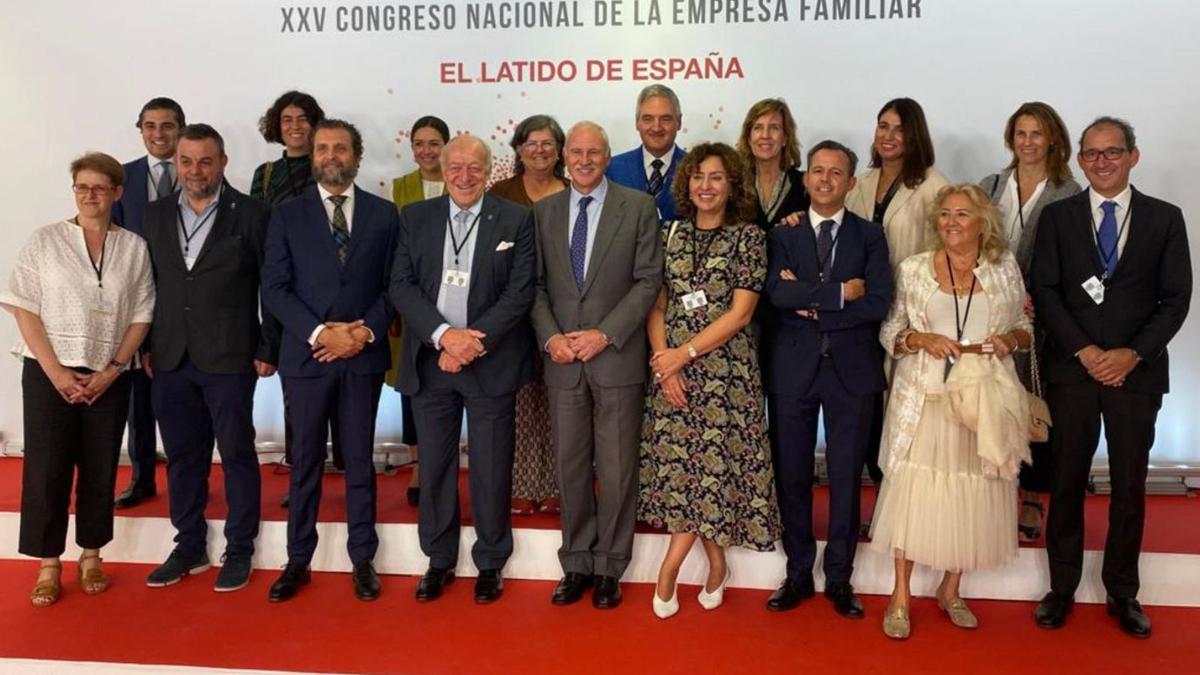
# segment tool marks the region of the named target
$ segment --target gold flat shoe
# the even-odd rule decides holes
[[[79,560],[78,577],[79,584],[84,593],[88,595],[97,595],[106,591],[109,586],[110,581],[99,564],[102,560],[97,553],[96,555],[82,555]],[[95,559],[98,566],[84,570],[84,560]]]
[[[971,611],[961,597],[959,597],[947,602],[938,597],[938,605],[949,617],[951,621],[955,626],[966,629],[974,629],[978,627],[978,619]]]
[[[882,622],[882,628],[885,635],[890,638],[900,640],[904,640],[909,638],[911,630],[911,624],[907,607],[889,608],[885,613]]]
[[[56,569],[55,575],[49,579],[39,580],[31,592],[30,597],[32,605],[36,607],[47,607],[57,602],[61,594],[61,563],[43,564],[41,569]]]

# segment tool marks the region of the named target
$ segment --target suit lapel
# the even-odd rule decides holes
[[[444,196],[435,198],[429,202],[431,217],[428,223],[419,218],[414,219],[414,226],[427,230],[417,233],[418,240],[424,247],[423,255],[431,262],[431,273],[420,280],[425,295],[436,300],[443,272],[443,257],[447,228],[449,220],[449,197]]]
[[[832,253],[834,257],[830,275],[830,280],[849,278],[856,276],[845,272],[846,268],[852,259],[851,251],[856,251],[859,246],[860,229],[856,220],[851,212],[847,210],[844,215],[835,243],[835,247]]]
[[[1075,238],[1080,242],[1079,249],[1082,255],[1086,256],[1090,262],[1090,266],[1095,272],[1095,278],[1100,279],[1104,277],[1104,267],[1099,257],[1096,242],[1091,211],[1090,188],[1080,193],[1079,200],[1073,210],[1075,225]]]
[[[886,232],[890,223],[909,200],[915,194],[915,190],[910,188],[902,182],[901,182],[888,207],[884,215],[882,224]],[[872,200],[874,197],[874,192],[872,192]]]
[[[472,315],[471,308],[480,306],[485,282],[490,289],[490,281],[487,273],[492,267],[492,261],[500,236],[500,225],[494,198],[485,194],[481,204],[480,217],[477,227],[472,257],[471,282],[468,297],[468,315]]]
[[[1148,234],[1145,229],[1152,226],[1151,220],[1145,217],[1146,204],[1140,192],[1131,187],[1131,193],[1129,205],[1129,217],[1127,225],[1125,246],[1120,252],[1116,267],[1113,273],[1114,278],[1121,273],[1126,266],[1126,260],[1137,255],[1145,241]],[[1118,222],[1118,236],[1120,236],[1119,228],[1122,223]]]
[[[604,257],[616,234],[619,230],[624,216],[624,201],[620,199],[610,184],[602,209],[593,245],[593,249],[587,263],[587,270],[581,294],[586,293],[595,279]]]
[[[322,203],[319,190],[314,185],[307,197],[303,197],[308,221],[310,225],[310,233],[319,248],[336,269],[340,270],[341,266],[337,258],[336,247],[333,239],[328,216]]]
[[[570,280],[569,286],[572,293],[578,294],[579,290],[574,281],[573,271],[570,258],[570,231],[573,225],[570,220],[571,187],[561,193],[547,198],[551,205],[547,217],[547,222],[543,230],[544,237],[543,248],[544,265],[548,267],[561,264],[562,268],[558,272],[563,278]],[[554,276],[547,268],[547,276]]]
[[[364,196],[364,192],[354,185],[353,213],[349,215],[353,218],[353,224],[350,236],[350,242],[344,267],[349,267],[356,252],[360,247],[363,240],[367,238],[368,233],[373,224],[373,219]],[[329,238],[332,243],[332,232]],[[336,259],[336,245],[334,251]]]
[[[236,207],[229,187],[225,186],[222,190],[213,219],[213,223],[193,265],[193,269],[197,268],[220,239],[226,236],[231,228],[231,219],[235,216],[233,212]]]

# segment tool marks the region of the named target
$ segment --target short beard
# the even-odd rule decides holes
[[[350,186],[354,181],[357,175],[358,166],[354,165],[342,167],[331,166],[322,166],[314,165],[313,170],[314,177],[320,184],[338,188],[345,188]]]
[[[194,190],[188,182],[184,181],[184,190],[190,199],[201,200],[210,198],[216,194],[224,178],[218,178],[218,179],[206,184],[202,190]]]

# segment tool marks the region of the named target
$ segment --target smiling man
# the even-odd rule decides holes
[[[443,147],[441,163],[448,195],[414,203],[403,208],[390,288],[390,300],[406,321],[404,353],[408,366],[401,369],[397,390],[412,397],[422,477],[418,529],[422,550],[431,560],[415,594],[418,601],[436,600],[453,579],[458,559],[460,532],[458,488],[459,450],[463,411],[467,413],[471,451],[469,487],[476,536],[471,555],[478,571],[474,600],[482,605],[497,600],[503,591],[502,570],[512,552],[510,501],[515,433],[515,392],[533,373],[529,347],[533,338],[527,315],[533,302],[536,253],[532,216],[524,207],[484,193],[493,162],[487,146],[475,136],[461,135]]]
[[[635,122],[641,141],[640,146],[612,158],[607,170],[608,178],[624,186],[647,193],[654,198],[660,221],[664,223],[678,218],[671,186],[677,165],[686,153],[675,144],[682,118],[678,97],[671,89],[661,84],[653,84],[644,88],[638,95]]]
[[[1157,414],[1169,383],[1167,347],[1188,314],[1193,284],[1185,222],[1180,208],[1141,193],[1129,184],[1129,175],[1140,159],[1133,128],[1124,120],[1102,116],[1087,127],[1081,137],[1077,160],[1090,185],[1086,191],[1047,206],[1039,222],[1032,264],[1032,286],[1037,315],[1047,330],[1043,372],[1054,425],[1050,440],[1054,468],[1046,543],[1052,587],[1037,609],[1036,622],[1045,629],[1064,626],[1082,575],[1084,552],[1084,498],[1103,420],[1112,490],[1101,580],[1107,592],[1108,611],[1124,631],[1136,637],[1149,637],[1152,627],[1136,598],[1140,586],[1138,567],[1144,520],[1145,485]]]

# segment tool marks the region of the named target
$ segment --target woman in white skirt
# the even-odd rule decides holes
[[[896,362],[883,431],[881,461],[885,474],[874,513],[871,548],[895,555],[895,587],[882,625],[887,636],[902,639],[909,637],[910,578],[914,562],[946,571],[937,592],[938,605],[958,627],[973,628],[979,624],[958,593],[962,572],[1001,565],[1016,555],[1015,482],[979,456],[975,434],[951,414],[944,384],[953,363],[965,353],[986,353],[1005,361],[1005,368],[1012,369],[1010,353],[1030,345],[1030,323],[1024,312],[1025,291],[1019,267],[1003,236],[997,211],[980,187],[965,184],[942,187],[929,218],[933,249],[903,260],[898,271],[895,302],[881,329],[880,341]]]

